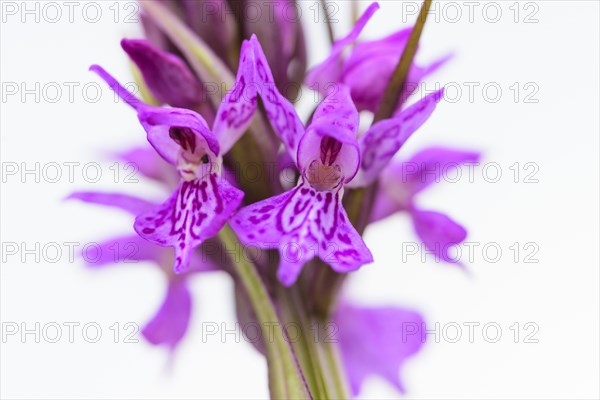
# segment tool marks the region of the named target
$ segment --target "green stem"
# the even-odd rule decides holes
[[[282,307],[284,317],[287,323],[293,323],[300,328],[300,334],[299,339],[291,343],[298,358],[299,364],[305,376],[311,392],[318,399],[326,399],[331,398],[328,388],[325,372],[319,358],[319,351],[315,341],[311,335],[312,328],[310,324],[310,319],[304,307],[297,288],[294,287],[287,289],[277,283],[277,292],[278,302]]]
[[[345,371],[342,366],[336,343],[324,341],[321,346],[323,350],[328,369],[332,378],[337,397],[335,398],[346,399],[350,398]]]
[[[375,114],[373,124],[377,122],[392,116],[398,105],[401,96],[404,91],[406,82],[417,48],[432,1],[433,0],[424,0],[419,15],[410,35],[405,48],[387,87],[381,102]]]
[[[297,364],[293,352],[283,335],[275,333],[272,338],[267,335],[262,336],[269,339],[264,340],[269,366],[269,380],[272,398],[310,399],[311,396],[305,383],[302,373]],[[232,263],[233,268],[245,289],[251,302],[258,321],[261,327],[276,326],[283,327],[268,293],[254,265],[244,258],[241,244],[232,229],[227,225],[219,232],[219,238],[227,249],[234,252]]]

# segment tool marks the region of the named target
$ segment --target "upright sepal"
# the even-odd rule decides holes
[[[382,171],[410,136],[427,121],[433,112],[437,104],[443,96],[443,88],[427,96],[391,118],[379,122],[373,125],[360,139],[361,155],[361,166],[358,177],[349,185],[353,187],[367,186],[376,180]]]
[[[258,86],[255,81],[255,54],[250,43],[244,40],[240,55],[240,61],[236,78],[235,84],[231,90],[226,94],[219,106],[213,126],[213,132],[218,139],[221,146],[221,151],[224,155],[245,132],[251,123],[256,111]]]

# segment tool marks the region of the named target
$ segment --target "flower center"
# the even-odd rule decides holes
[[[183,127],[171,127],[169,130],[170,137],[181,147],[179,152],[178,159],[177,169],[182,179],[186,181],[190,181],[201,178],[211,173],[215,165],[214,160],[204,146],[198,145],[197,138],[191,129]]]
[[[342,178],[342,171],[339,165],[335,163],[342,147],[342,143],[330,137],[325,137],[321,140],[320,147],[320,155],[319,159],[312,161],[308,169],[306,177],[311,186],[320,191],[330,190],[338,186]]]

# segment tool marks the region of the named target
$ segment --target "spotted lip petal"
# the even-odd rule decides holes
[[[180,127],[189,129],[195,136],[199,144],[204,146],[215,155],[220,155],[219,143],[208,127],[206,122],[200,115],[193,111],[180,108],[163,108],[146,105],[134,96],[100,66],[94,65],[90,69],[98,74],[111,88],[119,97],[137,111],[140,122],[147,133],[148,140],[155,150],[168,162],[173,165],[177,165],[177,160],[180,149],[180,145],[170,137],[169,131],[171,127]]]
[[[174,270],[178,273],[184,272],[188,268],[192,251],[205,240],[217,234],[238,207],[243,197],[243,193],[234,187],[216,173],[212,173],[203,179],[197,179],[190,181],[182,181],[169,199],[152,211],[139,215],[136,219],[134,226],[137,233],[142,237],[161,246],[171,246],[175,248]]]
[[[297,187],[285,193],[242,208],[230,222],[232,227],[244,244],[261,248],[279,249],[281,258],[278,274],[279,280],[288,287],[295,282],[304,264],[314,257],[320,258],[338,272],[347,272],[352,271],[373,260],[370,252],[359,235],[350,223],[341,202],[343,188],[339,187],[332,191],[320,192],[315,190],[302,180]]]
[[[336,312],[333,319],[337,328],[337,337],[341,352],[341,356],[354,397],[359,394],[365,380],[370,376],[379,376],[386,380],[401,392],[405,391],[404,386],[400,378],[401,369],[406,360],[414,355],[420,350],[426,339],[425,330],[425,324],[421,315],[415,311],[396,307],[359,307],[343,302]]]
[[[175,107],[194,108],[205,100],[204,88],[191,72],[187,66],[179,57],[160,50],[147,40],[123,39],[120,45],[139,69],[146,84],[155,98],[164,104],[168,104]]]
[[[361,164],[359,174],[355,180],[349,184],[352,187],[367,186],[376,180],[382,171],[410,136],[426,122],[433,112],[437,104],[443,96],[443,89],[430,94],[401,112],[395,117],[381,121],[373,125],[360,139],[361,156]]]

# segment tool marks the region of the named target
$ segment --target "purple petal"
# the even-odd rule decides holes
[[[381,172],[388,164],[392,158],[405,142],[431,115],[437,103],[443,97],[443,89],[429,95],[401,112],[395,117],[376,123],[362,136],[360,142],[362,154],[361,163],[361,168],[356,180],[352,182],[352,186],[366,186],[375,181]]]
[[[98,65],[93,65],[88,69],[94,72],[100,76],[119,97],[125,102],[133,108],[137,110],[141,107],[146,106],[143,102],[137,98],[121,85],[116,79],[106,72],[103,68]]]
[[[144,238],[162,246],[171,246],[175,248],[175,256],[174,269],[176,273],[184,272],[188,267],[193,249],[200,245],[203,241],[217,234],[238,207],[243,197],[243,193],[229,184],[226,180],[215,173],[212,173],[201,180],[183,181],[168,200],[153,210],[137,217],[134,226],[137,233]]]
[[[100,243],[94,246],[87,246],[85,252],[81,252],[87,266],[94,268],[101,267],[118,263],[129,263],[134,264],[140,261],[152,261],[158,264],[163,260],[165,256],[163,248],[145,240],[137,235],[131,235],[114,238]]]
[[[144,337],[153,345],[164,345],[173,350],[186,333],[189,324],[192,302],[191,295],[185,283],[185,279],[173,279],[169,284],[166,296],[160,308],[156,314],[146,325],[141,332]]]
[[[357,43],[345,61],[339,81],[348,85],[351,89],[352,97],[357,107],[361,111],[365,110],[376,111],[386,88],[396,67],[411,32],[412,28],[407,28],[382,39]],[[409,73],[408,82],[413,82],[416,67],[414,65]]]
[[[179,178],[163,159],[157,155],[156,151],[149,147],[136,147],[129,150],[116,154],[116,158],[125,162],[133,164],[141,174],[149,178],[169,185],[174,182],[178,182]]]
[[[386,179],[392,180],[410,188],[411,192],[414,194],[424,189],[433,183],[440,182],[445,174],[449,174],[457,168],[466,163],[475,163],[479,161],[481,154],[477,152],[441,147],[429,147],[417,153],[406,162],[392,164],[386,173]]]
[[[219,106],[213,127],[213,130],[220,143],[222,153],[225,154],[248,128],[256,111],[257,101],[257,86],[254,82],[255,72],[255,59],[254,52],[249,42],[244,41],[240,55],[240,60],[236,80],[234,86],[226,95]]]
[[[145,82],[155,98],[161,102],[175,107],[194,108],[204,100],[204,88],[180,58],[159,49],[146,40],[138,40],[122,39],[121,46],[140,70]]]
[[[259,92],[266,111],[267,116],[275,132],[281,140],[287,150],[294,160],[296,160],[298,142],[304,131],[304,127],[297,114],[293,105],[278,91],[269,66],[261,46],[254,34],[250,40],[250,45],[253,50],[255,59],[255,82],[257,83]]]
[[[363,29],[372,16],[379,8],[378,3],[373,3],[367,9],[347,36],[335,42],[330,55],[324,62],[311,69],[307,74],[305,81],[308,86],[324,94],[330,89],[331,85],[340,82],[343,70],[343,51],[356,40]]]
[[[343,85],[338,85],[335,91],[324,99],[319,105],[316,110],[311,123],[302,137],[299,144],[297,157],[299,169],[305,174],[307,169],[314,160],[324,159],[325,155],[322,153],[327,149],[323,142],[325,138],[333,139],[337,146],[342,145],[336,152],[335,158],[330,162],[340,166],[344,182],[349,182],[357,173],[360,161],[360,154],[358,141],[356,137],[359,123],[359,115],[351,99],[348,88]]]
[[[435,254],[437,258],[450,263],[455,262],[449,253],[451,247],[463,242],[467,235],[467,231],[460,225],[451,219],[446,215],[438,212],[413,209],[411,214],[416,232],[427,249]]]
[[[335,270],[342,273],[352,271],[367,263],[372,262],[372,256],[361,237],[352,226],[341,203],[341,190],[322,192],[317,191],[302,181],[298,186],[290,191],[243,208],[237,213],[230,223],[244,244],[265,249],[279,249],[281,260],[277,276],[284,285],[289,286],[295,282],[304,264],[314,257],[318,257],[331,266]]]
[[[146,131],[148,140],[157,152],[169,163],[176,165],[181,146],[170,135],[170,128],[177,128],[193,133],[195,145],[201,146],[210,151],[215,155],[219,155],[219,146],[218,142],[208,127],[205,120],[198,114],[193,111],[181,108],[163,108],[146,105],[121,86],[114,78],[99,66],[95,65],[89,68],[95,72],[127,103],[137,111],[140,122]]]
[[[85,202],[118,208],[134,215],[137,215],[152,209],[156,204],[146,200],[133,196],[117,193],[87,192],[74,192],[67,197],[67,199],[77,199]]]
[[[356,307],[345,303],[335,313],[334,320],[338,329],[338,342],[340,346],[342,358],[354,396],[358,395],[366,377],[377,375],[385,379],[400,391],[405,392],[400,377],[401,368],[406,360],[419,351],[425,341],[425,324],[420,314],[414,311],[395,307],[369,308]]]
[[[412,28],[407,28],[382,39],[358,43],[354,48],[344,64],[343,74],[339,81],[344,83],[350,87],[352,96],[359,111],[368,110],[374,112],[376,111],[405,47]],[[423,79],[443,65],[450,58],[446,56],[425,67],[421,67],[413,64],[409,72],[405,88],[400,98],[403,102]]]
[[[392,196],[388,191],[380,187],[377,190],[369,219],[370,223],[378,221],[404,209],[404,202],[398,200],[397,197],[397,193],[394,193],[396,196]],[[404,189],[400,186],[393,188],[398,193]],[[408,196],[408,201],[412,201],[411,195]]]

